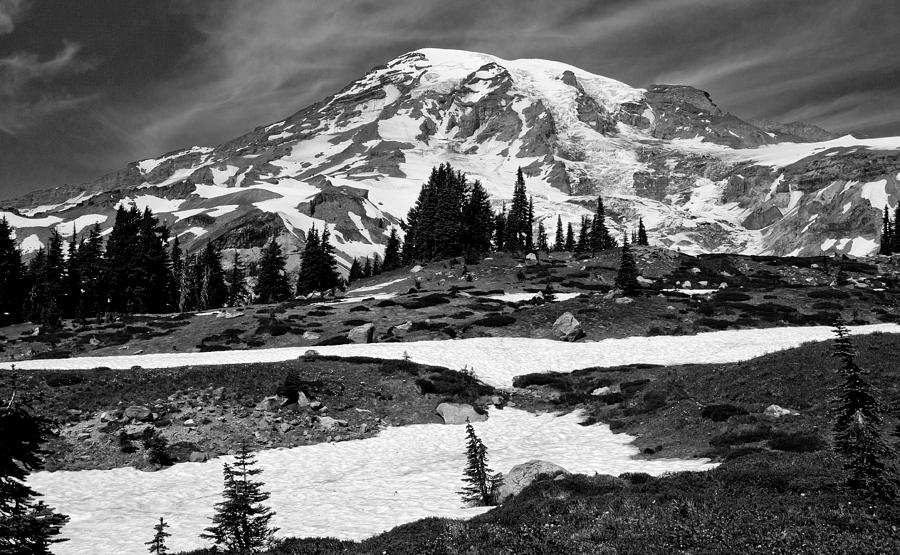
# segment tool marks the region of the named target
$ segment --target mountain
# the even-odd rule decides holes
[[[433,166],[446,161],[484,184],[498,207],[511,196],[516,168],[522,166],[538,217],[575,222],[592,210],[597,194],[603,194],[614,234],[633,229],[642,216],[652,241],[688,252],[732,252],[785,255],[843,253],[860,256],[872,253],[879,239],[882,207],[899,199],[900,137],[869,139],[836,136],[809,124],[744,120],[719,108],[707,93],[688,86],[653,85],[644,90],[561,63],[542,60],[503,60],[486,54],[422,48],[373,69],[337,93],[286,118],[214,147],[195,147],[136,162],[87,184],[39,191],[0,203],[0,213],[15,227],[25,252],[39,249],[54,226],[67,236],[97,222],[109,229],[117,204],[133,202],[161,214],[190,250],[211,240],[253,254],[274,233],[279,233],[294,267],[308,227],[330,225],[341,262],[348,266],[352,257],[381,252],[391,227],[404,217]]]

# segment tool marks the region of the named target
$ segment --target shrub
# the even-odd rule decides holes
[[[729,404],[712,404],[702,408],[700,414],[702,418],[718,422],[723,422],[734,416],[745,415],[749,414],[747,410],[743,408]]]
[[[515,323],[516,319],[510,315],[491,313],[480,319],[473,322],[472,325],[476,325],[486,327],[503,327]]]
[[[562,391],[571,391],[572,387],[570,379],[566,374],[552,373],[532,373],[514,377],[513,382],[513,386],[517,388],[526,388],[530,386],[551,386]]]
[[[367,312],[371,310],[367,307],[362,305],[358,305],[350,309],[349,312]]]
[[[798,452],[812,452],[822,450],[826,445],[825,441],[815,432],[803,431],[789,433],[780,433],[768,441],[769,448],[781,451]]]
[[[726,289],[721,290],[715,294],[715,299],[722,301],[746,301],[751,299],[751,296],[745,293],[738,291]]]
[[[174,461],[168,451],[168,443],[164,437],[154,428],[147,428],[142,439],[142,444],[146,451],[147,462],[163,466],[168,466],[172,465]]]
[[[818,289],[807,292],[807,296],[816,299],[846,299],[850,298],[850,294],[845,291],[837,289]]]
[[[418,309],[441,305],[442,304],[449,304],[450,300],[446,295],[436,293],[432,293],[412,300],[405,303],[401,303],[401,306],[408,309]]]
[[[84,382],[85,378],[80,374],[73,372],[61,372],[48,375],[45,379],[45,381],[49,387],[59,387],[76,385]]]
[[[390,307],[395,306],[398,304],[394,301],[389,299],[386,299],[379,302],[374,306],[382,308]]]

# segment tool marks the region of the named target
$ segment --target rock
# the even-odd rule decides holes
[[[124,410],[124,417],[130,420],[145,421],[152,419],[152,411],[148,407],[142,406],[130,406]]]
[[[93,335],[89,340],[89,344],[93,346],[99,346],[101,343],[102,342],[95,337]]]
[[[471,405],[460,403],[445,403],[440,404],[436,407],[436,411],[442,418],[445,424],[464,424],[467,420],[471,422],[478,422],[487,420],[487,415],[478,413]]]
[[[278,396],[267,396],[261,401],[256,405],[256,410],[271,411],[275,410],[281,406],[284,399]]]
[[[304,359],[314,359],[318,357],[319,355],[318,351],[317,351],[313,349],[308,349],[310,350],[305,351],[301,358]]]
[[[639,276],[636,278],[638,283],[643,286],[647,286],[651,285],[656,282],[655,281],[647,278],[644,278],[643,276]]]
[[[529,485],[537,481],[539,476],[549,479],[553,479],[560,476],[567,476],[571,474],[562,467],[551,462],[540,460],[532,460],[512,467],[508,474],[503,477],[503,483],[500,488],[498,494],[498,501],[502,501],[510,496],[518,494]]]
[[[371,323],[366,323],[351,329],[348,333],[348,337],[352,343],[372,343],[374,339],[375,326]]]
[[[116,420],[115,416],[105,411],[101,413],[99,418],[101,422],[108,422]]]
[[[143,436],[145,432],[154,426],[148,424],[132,424],[124,427],[122,430],[126,437],[130,439],[137,439]]]
[[[199,451],[192,451],[189,456],[189,461],[196,463],[201,462],[205,462],[209,459],[207,453]]]
[[[702,271],[698,268],[696,267],[694,267],[690,269],[690,272],[694,274],[698,274]]]
[[[190,418],[184,420],[183,425],[186,427],[194,427],[197,425],[194,419]]]
[[[719,284],[718,289],[723,290],[727,288],[728,286],[729,285],[725,282],[723,282]]]
[[[316,333],[310,331],[306,331],[302,334],[302,338],[308,340],[318,340],[320,337],[320,335]]]
[[[279,424],[278,428],[281,433],[285,433],[289,432],[292,428],[292,425],[288,423],[284,422],[284,423]]]
[[[300,407],[309,407],[311,403],[306,394],[302,391],[298,391],[298,398],[296,404]]]
[[[346,427],[349,423],[345,420],[341,420],[337,419],[327,416],[320,416],[318,419],[318,427],[323,431],[328,431],[336,429],[340,427]]]
[[[533,266],[535,265],[539,262],[535,253],[528,253],[525,258],[525,262],[526,266]]]
[[[692,288],[692,284],[690,281],[686,280],[681,285],[682,288],[684,289],[688,289]]]
[[[309,408],[312,410],[317,411],[322,408],[322,403],[319,401],[313,401],[309,403]]]
[[[800,414],[799,412],[789,409],[781,407],[775,404],[772,404],[765,409],[763,414],[768,417],[775,418],[779,418],[785,416],[796,416]]]
[[[423,269],[421,265],[415,265],[414,267],[410,269],[410,273],[417,273],[421,271]]]
[[[554,322],[552,330],[555,337],[562,341],[572,342],[576,341],[585,335],[580,323],[571,312],[565,312]]]
[[[595,389],[591,392],[591,395],[596,396],[604,395],[610,393],[611,393],[612,389],[608,386],[603,386],[605,387],[599,387]]]
[[[618,304],[629,304],[633,302],[633,299],[628,297],[620,297],[615,299],[615,303]]]
[[[212,392],[212,397],[216,400],[220,400],[224,398],[225,387],[220,387],[215,389]]]

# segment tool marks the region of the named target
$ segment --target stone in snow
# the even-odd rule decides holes
[[[799,412],[790,409],[784,408],[776,404],[772,404],[764,410],[764,415],[768,417],[775,418],[779,418],[785,416],[796,416],[800,414]]]
[[[503,483],[500,488],[498,494],[498,501],[502,501],[510,496],[518,494],[529,485],[536,481],[539,476],[543,476],[547,479],[554,479],[560,476],[567,476],[571,474],[564,468],[554,463],[541,460],[532,460],[527,462],[513,466],[508,473],[503,478]]]
[[[328,416],[320,416],[318,419],[318,426],[321,430],[326,431],[336,429],[339,427],[345,427],[348,425],[348,421],[336,419]]]
[[[555,337],[562,341],[572,342],[576,341],[585,335],[580,323],[571,312],[565,312],[554,322],[552,330]]]
[[[463,424],[467,422],[478,422],[487,420],[487,415],[478,413],[471,405],[460,403],[449,403],[445,402],[438,405],[435,410],[442,418],[445,424]]]
[[[375,328],[373,323],[367,323],[359,326],[355,327],[348,332],[348,337],[352,343],[372,343],[374,340],[374,334]]]

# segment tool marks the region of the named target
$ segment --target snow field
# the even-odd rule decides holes
[[[261,477],[272,496],[268,504],[277,512],[272,524],[280,528],[278,536],[331,536],[357,540],[427,516],[467,518],[487,510],[463,507],[458,496],[464,464],[465,427],[460,425],[428,424],[386,428],[378,436],[368,439],[263,451],[258,454]],[[208,525],[214,504],[222,499],[222,462],[231,461],[229,457],[202,463],[183,463],[152,474],[129,468],[101,471],[35,473],[28,482],[45,496],[44,501],[72,518],[63,532],[71,540],[53,547],[59,555],[143,553],[154,523],[162,515],[171,526],[169,547],[174,551],[199,548],[207,545],[197,536]],[[491,411],[489,420],[473,425],[489,449],[489,463],[494,470],[507,473],[512,466],[534,459],[550,460],[577,474],[647,472],[653,474],[686,470],[704,470],[713,467],[705,460],[638,460],[629,435],[612,433],[606,425],[580,426],[581,414],[537,415],[509,408]]]
[[[324,356],[363,356],[398,359],[407,355],[415,362],[457,369],[469,367],[481,381],[497,387],[511,387],[514,376],[538,372],[568,372],[587,367],[646,363],[667,365],[699,363],[724,363],[745,360],[780,350],[796,347],[806,342],[828,340],[834,336],[829,326],[811,327],[783,327],[718,331],[688,336],[631,337],[590,342],[567,343],[553,340],[516,337],[491,337],[399,343],[383,343],[225,351],[210,353],[172,353],[21,361],[0,363],[0,368],[33,369],[89,369],[103,366],[114,369],[129,369],[135,366],[147,368],[275,362],[294,359],[312,349]],[[887,333],[900,333],[900,324],[876,324],[849,328],[852,334]]]

